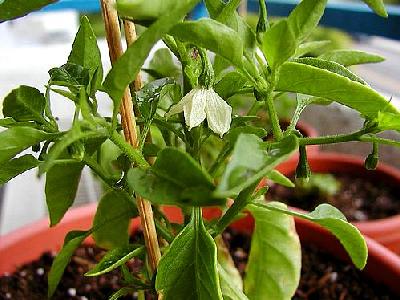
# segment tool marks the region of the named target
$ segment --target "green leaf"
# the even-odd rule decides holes
[[[57,68],[53,68],[49,70],[50,79],[49,82],[50,85],[55,85],[68,87],[73,93],[78,93],[81,86],[88,86],[90,81],[89,70],[80,65],[72,63],[68,63]]]
[[[191,156],[186,153],[174,148],[165,148],[159,152],[157,160],[151,169],[145,170],[137,168],[131,169],[128,173],[128,183],[132,190],[133,190],[141,196],[157,204],[171,205],[210,206],[223,204],[225,200],[216,198],[212,196],[214,186],[211,178]]]
[[[79,65],[89,70],[90,79],[94,78],[95,73],[96,73],[94,85],[96,89],[100,87],[103,77],[103,71],[100,51],[98,47],[96,37],[90,24],[89,19],[85,16],[81,16],[80,27],[76,35],[75,39],[73,43],[72,50],[68,58],[68,63],[71,63]]]
[[[272,181],[276,183],[286,187],[293,188],[295,187],[295,184],[288,178],[277,170],[273,170],[267,174],[267,178]]]
[[[229,141],[229,143],[233,146],[236,142],[241,134],[251,134],[255,135],[260,138],[267,136],[268,132],[264,129],[259,127],[248,125],[243,125],[245,126],[240,126],[232,128],[229,131],[224,137],[225,140]]]
[[[250,205],[249,209],[255,220],[255,228],[252,236],[251,249],[247,266],[245,281],[245,292],[249,299],[256,300],[261,299],[288,300],[292,298],[299,284],[301,267],[301,248],[299,238],[295,230],[294,219],[289,216],[283,216],[281,213],[269,210],[259,206]],[[286,210],[286,205],[277,202],[276,206]]]
[[[175,148],[165,148],[160,152],[156,161],[152,169],[153,172],[166,180],[170,180],[183,187],[205,187],[211,189],[215,188],[214,187],[211,176],[188,154]]]
[[[80,162],[59,162],[49,169],[46,175],[46,180],[45,189],[46,199],[50,220],[50,226],[53,226],[59,223],[67,211],[72,205],[75,199],[82,171],[84,164]]]
[[[38,166],[39,162],[38,160],[31,155],[25,155],[18,158],[13,159],[0,165],[0,186],[3,185],[15,177],[25,172]]]
[[[275,24],[266,31],[263,36],[262,45],[262,50],[268,62],[268,64],[272,69],[276,69],[278,67],[287,60],[295,53],[296,47],[296,42],[294,34],[291,28],[286,20],[282,20]]]
[[[361,0],[364,2],[377,14],[382,17],[383,17],[387,18],[388,16],[387,12],[385,8],[383,0]]]
[[[4,0],[0,2],[0,23],[9,20],[15,19],[26,15],[32,12],[40,9],[52,3],[57,2],[57,0],[28,0],[30,1],[22,0]]]
[[[221,267],[221,265],[218,265],[218,271],[221,288],[222,294],[224,300],[248,300],[247,296],[239,289],[234,285],[233,285],[231,279],[230,274],[226,272],[224,268]]]
[[[142,0],[117,0],[117,7],[118,11],[121,15],[133,18],[135,20],[153,20],[159,17],[164,13],[173,9],[173,5],[175,4],[175,0],[154,0],[150,1]]]
[[[318,97],[326,98],[330,100],[335,101],[359,111],[364,116],[370,118],[376,117],[379,111],[384,111],[398,114],[398,110],[385,99],[385,98],[369,87],[349,79],[326,70],[321,69],[311,66],[294,62],[287,62],[280,68],[280,74],[276,89],[280,91],[301,93]]]
[[[217,244],[218,262],[218,271],[220,275],[222,293],[225,300],[223,281],[221,277],[227,276],[229,279],[229,286],[230,287],[226,287],[229,292],[231,286],[232,290],[236,290],[242,293],[243,289],[243,280],[240,275],[239,271],[236,267],[228,248],[225,243],[221,235],[220,235],[215,238],[215,243]]]
[[[332,43],[331,42],[330,40],[323,40],[321,41],[316,41],[308,42],[301,44],[300,44],[295,53],[295,57],[300,57],[325,47],[326,46]]]
[[[53,134],[49,134],[45,132],[29,127],[13,127],[0,133],[0,164],[1,164],[13,158],[22,151],[43,141],[54,136]]]
[[[291,135],[285,138],[278,143],[272,144],[265,143],[259,138],[252,134],[241,134],[235,145],[232,156],[227,166],[215,193],[215,197],[232,197],[238,195],[240,191],[249,186],[256,183],[273,170],[275,166],[288,158],[298,147],[298,143],[297,138]]]
[[[400,131],[400,119],[398,115],[398,114],[391,113],[387,112],[379,112],[377,117],[375,120],[380,131],[391,130],[393,130]]]
[[[335,62],[329,61],[324,60],[319,58],[305,57],[303,58],[299,58],[294,60],[294,62],[300,63],[316,67],[317,68],[326,70],[344,77],[346,77],[353,81],[356,81],[362,84],[366,85],[366,82],[358,76],[343,66]]]
[[[63,247],[56,257],[52,264],[51,269],[48,275],[48,297],[51,298],[55,291],[61,279],[65,269],[67,266],[72,256],[75,251],[79,246],[91,233],[91,231],[73,231],[68,233],[65,239]]]
[[[81,131],[81,129],[77,127],[73,127],[72,129],[62,136],[62,138],[53,145],[50,149],[46,158],[46,159],[39,169],[40,173],[44,173],[48,171],[56,162],[56,161],[69,146],[79,141],[85,141],[91,139],[96,139],[100,138],[107,137],[107,132],[102,130],[94,131]]]
[[[128,194],[121,190],[112,190],[104,195],[100,201],[93,221],[93,227],[94,231],[93,236],[98,246],[108,249],[125,246],[128,245],[129,239],[129,235],[128,230],[131,218],[136,217],[138,213],[135,205]]]
[[[179,67],[174,61],[170,50],[166,48],[161,48],[156,51],[153,56],[149,64],[148,69],[143,70],[148,73],[155,79],[159,79],[167,77],[171,77],[177,79],[181,73]]]
[[[85,276],[99,276],[111,271],[123,265],[130,260],[135,257],[143,255],[145,253],[145,249],[143,246],[133,245],[131,244],[129,245],[113,249],[107,252],[105,255],[97,265],[85,274]]]
[[[221,79],[214,87],[215,92],[219,94],[221,98],[226,99],[234,95],[245,86],[248,82],[247,78],[237,71],[233,71],[224,75]]]
[[[32,87],[23,85],[18,88],[13,90],[10,94],[8,94],[4,100],[3,107],[3,113],[5,117],[11,117],[15,120],[20,122],[29,121],[35,121],[41,124],[48,123],[44,117],[44,111],[46,103],[46,99],[40,91]]]
[[[180,40],[191,43],[210,50],[228,60],[235,65],[240,67],[242,64],[242,59],[244,47],[242,40],[237,38],[237,32],[225,25],[217,21],[210,19],[201,19],[197,21],[188,21],[178,24],[172,29],[171,34]]]
[[[110,300],[116,300],[124,296],[126,296],[134,293],[138,291],[137,290],[133,288],[127,287],[123,287],[113,294],[109,299]]]
[[[160,261],[157,274],[155,286],[157,291],[162,295],[164,300],[183,300],[190,299],[197,300],[222,299],[221,289],[217,272],[217,251],[215,243],[203,224],[200,209],[194,209],[191,221],[178,235],[171,244],[169,248]]]
[[[362,235],[356,227],[350,223],[348,223],[344,215],[336,208],[328,204],[321,204],[313,211],[307,214],[288,210],[289,209],[284,208],[276,203],[270,202],[272,203],[264,204],[258,203],[253,205],[259,207],[263,207],[273,211],[279,212],[290,215],[299,217],[311,221],[320,225],[328,230],[337,237],[348,253],[356,267],[360,269],[364,268],[366,264],[368,255],[368,249],[365,241]]]
[[[124,92],[127,86],[135,79],[154,44],[160,39],[191,10],[200,0],[180,0],[169,13],[162,16],[141,35],[136,42],[132,44],[117,62],[116,62],[104,81],[103,86],[114,102],[114,108],[115,110],[119,109],[119,105]]]
[[[384,58],[378,55],[361,51],[353,50],[334,50],[325,53],[319,56],[320,59],[326,60],[330,61],[335,62],[344,66],[349,66],[361,64],[372,63],[376,63],[381,62],[385,60]]]
[[[287,19],[289,27],[292,29],[296,40],[302,40],[306,38],[318,24],[320,20],[324,13],[325,7],[327,3],[327,0],[302,0],[291,13]]]
[[[237,1],[231,1],[227,4],[226,4],[219,0],[205,0],[206,7],[212,19],[214,19],[226,25],[236,31],[238,36],[242,41],[246,52],[250,53],[250,56],[255,47],[256,38],[254,33],[252,29],[243,18],[240,17],[237,12],[231,9],[237,5]]]

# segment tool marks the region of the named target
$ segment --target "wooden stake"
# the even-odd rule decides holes
[[[154,222],[152,208],[150,203],[144,199],[137,197],[137,204],[143,230],[145,242],[149,259],[150,266],[153,272],[156,270],[161,255],[158,243],[156,230]],[[118,15],[115,9],[115,0],[101,0],[101,6],[105,24],[106,34],[109,50],[110,59],[112,64],[123,54],[123,50],[121,40],[121,31],[120,31]],[[125,138],[133,147],[137,147],[139,142],[137,131],[136,120],[134,114],[131,94],[127,86],[122,99],[120,111],[121,115],[121,121],[125,137]],[[132,43],[136,38],[136,34],[134,30],[134,23],[130,24],[127,31],[125,27],[127,37]],[[134,82],[135,88],[140,89],[141,85],[141,80],[139,75]]]
[[[239,8],[239,15],[243,17],[247,16],[247,0],[242,0],[240,5]]]

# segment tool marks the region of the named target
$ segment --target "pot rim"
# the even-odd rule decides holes
[[[367,172],[369,171],[364,168],[364,159],[359,156],[334,152],[327,152],[321,151],[317,153],[311,153],[308,157],[311,169],[313,164],[320,162],[327,162],[334,163],[337,165],[346,165],[355,166],[359,168],[362,167]],[[391,216],[386,218],[352,222],[355,225],[360,229],[370,231],[379,228],[378,232],[384,230],[388,227],[392,228],[396,223],[398,228],[400,228],[400,214],[397,215]],[[385,163],[379,162],[377,169],[373,171],[383,175],[389,177],[393,178],[393,181],[397,181],[400,186],[400,170]],[[278,170],[284,166],[297,165],[298,159],[297,157],[285,162],[278,166]],[[289,172],[283,172],[287,174]],[[295,167],[292,169],[295,170]]]

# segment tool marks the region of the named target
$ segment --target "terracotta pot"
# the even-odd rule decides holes
[[[351,174],[377,181],[383,181],[394,186],[400,186],[400,170],[384,164],[380,163],[375,171],[366,170],[364,166],[364,159],[359,157],[344,154],[320,152],[308,157],[311,170],[314,172],[325,173],[340,173]],[[363,234],[369,236],[396,253],[400,255],[400,215],[396,215],[388,218],[376,220],[372,220],[360,222],[354,222],[354,225],[358,227]],[[279,171],[286,175],[292,175],[295,171],[298,159],[294,158],[278,166]]]
[[[95,211],[96,204],[95,204],[71,210],[60,224],[55,228],[48,229],[48,219],[44,220],[25,227],[1,238],[0,239],[0,275],[7,273],[13,272],[17,266],[27,263],[37,258],[45,251],[58,251],[62,246],[64,237],[67,232],[79,229],[84,230],[90,228]],[[400,258],[390,251],[372,240],[367,238],[367,242],[369,249],[369,260],[364,272],[368,276],[392,289],[400,295],[400,286],[398,283],[400,279]],[[300,236],[302,242],[309,243],[327,251],[327,252],[346,260],[348,258],[340,243],[330,233],[318,226],[310,222],[302,220],[296,218],[296,228]],[[241,232],[251,234],[254,227],[254,219],[249,215],[234,223],[232,227]],[[179,209],[175,207],[165,207],[164,210],[169,219],[173,222],[181,222],[183,218]],[[220,209],[204,209],[204,215],[207,219],[211,219],[220,216]],[[132,224],[132,231],[136,230],[140,226],[140,222],[137,217]],[[92,243],[91,238],[85,242]]]

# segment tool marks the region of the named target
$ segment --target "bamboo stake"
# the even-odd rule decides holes
[[[242,0],[240,5],[239,8],[239,12],[240,16],[244,17],[247,16],[247,0]]]
[[[161,255],[158,243],[156,230],[154,222],[152,208],[150,203],[141,197],[137,197],[137,204],[143,230],[145,242],[149,259],[150,266],[153,272],[156,270]],[[114,7],[115,5],[115,0],[101,0],[102,11],[105,24],[106,34],[109,50],[110,59],[112,64],[123,54],[123,50],[121,40],[121,33],[119,25],[118,15]],[[133,147],[137,147],[139,141],[137,131],[136,120],[133,111],[133,107],[131,94],[128,87],[126,89],[122,99],[120,111],[121,115],[121,121],[123,128],[125,138]],[[131,26],[130,24],[127,33],[126,33],[132,43],[136,38],[136,33],[133,34]],[[141,85],[141,80],[139,75],[134,82],[135,87],[140,89]]]

